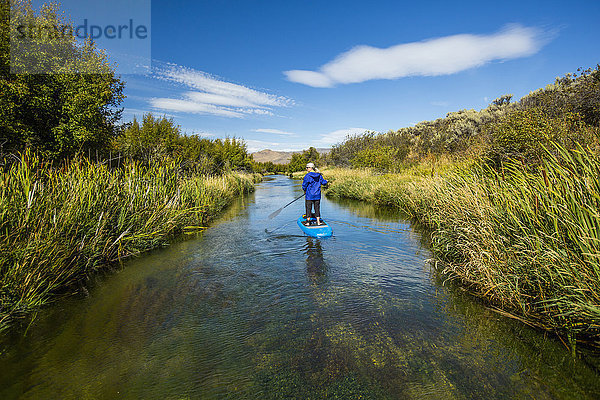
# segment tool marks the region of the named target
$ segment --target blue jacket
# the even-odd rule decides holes
[[[329,182],[324,179],[320,173],[314,172],[308,172],[304,177],[302,185],[302,189],[306,192],[306,200],[321,200],[321,185],[325,185]]]

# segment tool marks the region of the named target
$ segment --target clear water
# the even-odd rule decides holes
[[[334,237],[318,240],[303,236],[294,219],[304,210],[302,200],[291,205],[273,220],[266,219],[269,214],[301,193],[298,183],[281,176],[258,185],[256,193],[238,202],[204,234],[126,262],[124,269],[101,280],[85,298],[62,300],[42,312],[28,330],[15,329],[0,340],[0,399],[222,399],[322,398],[481,399],[600,399],[600,375],[588,359],[572,358],[561,342],[493,312],[459,291],[443,285],[426,261],[431,256],[421,234],[395,212],[355,202],[322,201],[323,216],[334,228]]]

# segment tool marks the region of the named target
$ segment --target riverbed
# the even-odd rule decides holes
[[[587,360],[573,356],[557,339],[498,314],[436,276],[426,235],[396,212],[357,202],[322,200],[321,211],[334,230],[333,238],[315,239],[304,236],[294,220],[303,212],[303,200],[295,202],[270,221],[267,216],[302,193],[299,183],[279,175],[258,185],[256,192],[237,201],[204,233],[125,262],[119,272],[95,279],[88,295],[61,300],[40,312],[32,325],[13,329],[0,340],[0,399],[277,399],[281,398],[452,399],[600,399],[600,375]]]

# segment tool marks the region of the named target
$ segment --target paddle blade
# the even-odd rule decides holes
[[[283,209],[283,207],[279,209],[272,213],[268,216],[268,219],[271,219],[277,216]]]

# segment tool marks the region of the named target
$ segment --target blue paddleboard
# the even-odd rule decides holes
[[[302,217],[299,217],[297,221],[298,226],[301,228],[304,233],[310,236],[315,237],[327,237],[332,236],[332,228],[321,219],[322,225],[316,225],[316,218],[311,218],[312,225],[307,226],[302,223],[306,220]]]

